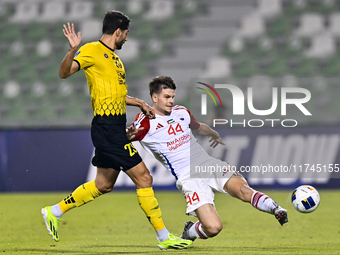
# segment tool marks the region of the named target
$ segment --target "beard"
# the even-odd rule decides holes
[[[122,47],[124,43],[123,39],[122,41],[119,41],[115,43],[116,49],[120,50]]]

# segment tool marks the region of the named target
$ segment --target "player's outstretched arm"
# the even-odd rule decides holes
[[[68,40],[70,47],[69,51],[67,53],[62,61],[60,66],[59,73],[60,78],[66,78],[73,74],[74,73],[79,69],[78,63],[76,63],[73,59],[80,44],[82,39],[81,36],[81,32],[75,33],[74,24],[67,23],[67,25],[63,25],[63,32],[65,36]]]
[[[198,135],[210,137],[212,138],[208,141],[212,144],[209,146],[214,148],[219,144],[225,145],[221,139],[219,133],[212,129],[207,125],[203,123],[200,123],[200,127],[198,129],[194,130],[193,131]]]
[[[126,96],[126,101],[127,105],[135,106],[139,107],[146,117],[146,118],[150,119],[154,119],[155,118],[155,114],[154,109],[144,102],[144,101],[137,98],[132,97],[128,96]]]

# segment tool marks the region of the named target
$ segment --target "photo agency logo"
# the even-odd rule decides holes
[[[282,88],[272,87],[271,96],[271,107],[268,109],[256,109],[254,106],[254,102],[253,87],[246,87],[246,97],[240,88],[235,85],[229,84],[214,84],[214,87],[205,83],[199,82],[195,83],[205,86],[206,88],[197,87],[199,89],[206,93],[201,93],[201,101],[200,103],[202,116],[207,115],[208,109],[207,94],[213,99],[216,108],[218,105],[212,93],[207,89],[208,87],[217,97],[222,107],[223,105],[223,101],[228,102],[232,101],[232,116],[245,116],[245,105],[246,105],[250,113],[257,116],[263,116],[265,117],[258,118],[235,120],[231,119],[215,118],[212,121],[213,127],[220,125],[228,125],[231,127],[237,126],[250,127],[261,127],[266,124],[272,127],[280,125],[283,127],[294,127],[298,125],[297,119],[287,118],[287,105],[293,105],[305,116],[312,116],[311,112],[303,105],[310,101],[311,97],[311,92],[307,89],[299,87],[280,87]],[[221,101],[221,89],[229,91],[231,95],[231,98],[228,96]],[[273,114],[277,109],[280,104],[280,118],[269,118],[269,115]],[[215,90],[219,88],[220,94]],[[278,92],[280,89],[280,97]]]
[[[213,100],[216,107],[217,105],[216,101],[214,97],[209,90],[199,87],[197,87],[197,88],[202,90],[207,93],[207,94],[202,94],[201,95],[201,114],[203,115],[207,115],[207,95],[208,94]],[[221,106],[223,106],[221,99],[219,95],[215,89],[211,86],[207,84],[201,82],[197,82],[197,83],[205,86],[215,93],[215,94],[219,100]]]

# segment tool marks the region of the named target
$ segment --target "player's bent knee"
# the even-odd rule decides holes
[[[222,228],[211,228],[211,230],[210,228],[208,232],[210,232],[206,234],[210,237],[213,237],[219,235],[217,234],[221,232]]]
[[[97,189],[103,194],[104,194],[112,191],[113,189],[113,187],[104,187],[106,188]]]
[[[144,183],[149,186],[151,187],[153,182],[153,178],[151,174],[148,172],[146,172],[148,173],[143,176],[144,179]]]
[[[147,172],[145,173],[137,178],[136,177],[135,184],[137,189],[148,188],[152,187],[153,178],[149,172]]]
[[[213,237],[219,234],[222,229],[222,227],[220,228],[216,228],[212,229],[210,233],[210,237]]]
[[[219,234],[220,231],[222,230],[223,226],[222,224],[217,224],[213,225],[207,226],[206,231],[208,233],[206,233],[209,237],[213,237]]]
[[[110,192],[113,190],[113,185],[108,183],[99,183],[97,184],[96,182],[96,186],[99,192],[101,192],[103,194]]]
[[[137,189],[148,188],[152,187],[153,178],[148,170],[142,161],[141,163],[133,168],[129,169],[126,173],[135,184]]]

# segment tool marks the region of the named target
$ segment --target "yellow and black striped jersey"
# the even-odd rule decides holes
[[[126,106],[127,86],[125,82],[125,70],[123,64],[120,59],[115,53],[113,49],[110,48],[100,41],[84,44],[79,50],[74,57],[74,61],[78,62],[79,66],[79,69],[84,69],[86,76],[89,89],[91,96],[91,103],[95,116],[109,116],[111,115],[119,118],[120,116],[125,118]]]

